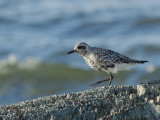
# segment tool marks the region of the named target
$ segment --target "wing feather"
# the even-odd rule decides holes
[[[136,63],[136,60],[130,58],[120,54],[111,50],[107,49],[94,47],[93,52],[93,53],[98,61],[103,63],[106,64],[110,65],[111,64],[115,64],[118,63],[116,64],[120,63],[118,64],[123,63]]]

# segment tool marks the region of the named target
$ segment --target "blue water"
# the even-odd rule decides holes
[[[93,46],[108,48],[136,59],[151,61],[143,66],[136,66],[131,70],[138,70],[142,71],[141,74],[137,73],[128,76],[125,84],[137,85],[137,82],[129,83],[134,78],[139,79],[149,73],[159,70],[160,64],[160,4],[160,0],[128,0],[121,1],[117,0],[103,0],[99,1],[95,0],[72,0],[68,1],[64,0],[17,0],[1,0],[0,3],[0,68],[1,74],[8,74],[9,69],[5,69],[5,65],[14,64],[20,62],[21,67],[34,67],[34,64],[40,63],[59,64],[67,65],[74,68],[91,70],[84,62],[82,58],[78,55],[67,56],[66,53],[74,47],[77,42],[84,41]],[[0,92],[0,105],[7,104],[11,104],[31,97],[28,95],[20,95],[20,99],[16,97],[17,93],[22,94],[19,90],[23,91],[24,87],[14,87],[18,84],[13,84],[13,88],[11,91],[6,87],[2,87],[6,89],[0,90],[8,92]],[[82,88],[80,83],[79,89],[76,90],[81,90],[86,89],[86,87]],[[4,78],[0,76],[0,81],[5,82]],[[66,91],[76,91],[73,89],[66,89]],[[38,94],[34,96],[42,96]],[[5,83],[6,86],[10,83]],[[62,94],[65,91],[61,91]],[[42,95],[48,95],[47,93]],[[10,98],[15,98],[16,100],[12,99]],[[14,93],[11,92],[13,89]]]

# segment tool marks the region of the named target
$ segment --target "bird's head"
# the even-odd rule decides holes
[[[74,48],[75,49],[67,53],[70,54],[76,52],[83,56],[86,55],[89,50],[90,50],[91,46],[90,47],[87,43],[83,42],[79,42],[81,43],[77,43]]]

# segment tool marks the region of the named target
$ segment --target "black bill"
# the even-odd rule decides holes
[[[76,52],[76,50],[73,50],[69,52],[66,54],[70,54]]]

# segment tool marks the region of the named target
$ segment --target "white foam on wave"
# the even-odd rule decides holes
[[[19,69],[32,70],[34,69],[41,63],[39,59],[34,57],[29,57],[31,56],[26,57],[23,61],[19,61],[17,58],[17,57],[14,53],[10,53],[12,54],[9,54],[7,59],[0,60],[0,74],[6,74],[10,72],[12,72],[13,69],[10,69],[15,67],[16,70],[16,68]]]
[[[147,72],[151,73],[155,71],[156,69],[157,68],[153,65],[148,65],[146,69]]]
[[[20,69],[26,69],[30,70],[35,68],[40,64],[40,60],[36,58],[32,57],[27,57],[23,60],[25,61],[20,62],[18,65]]]

